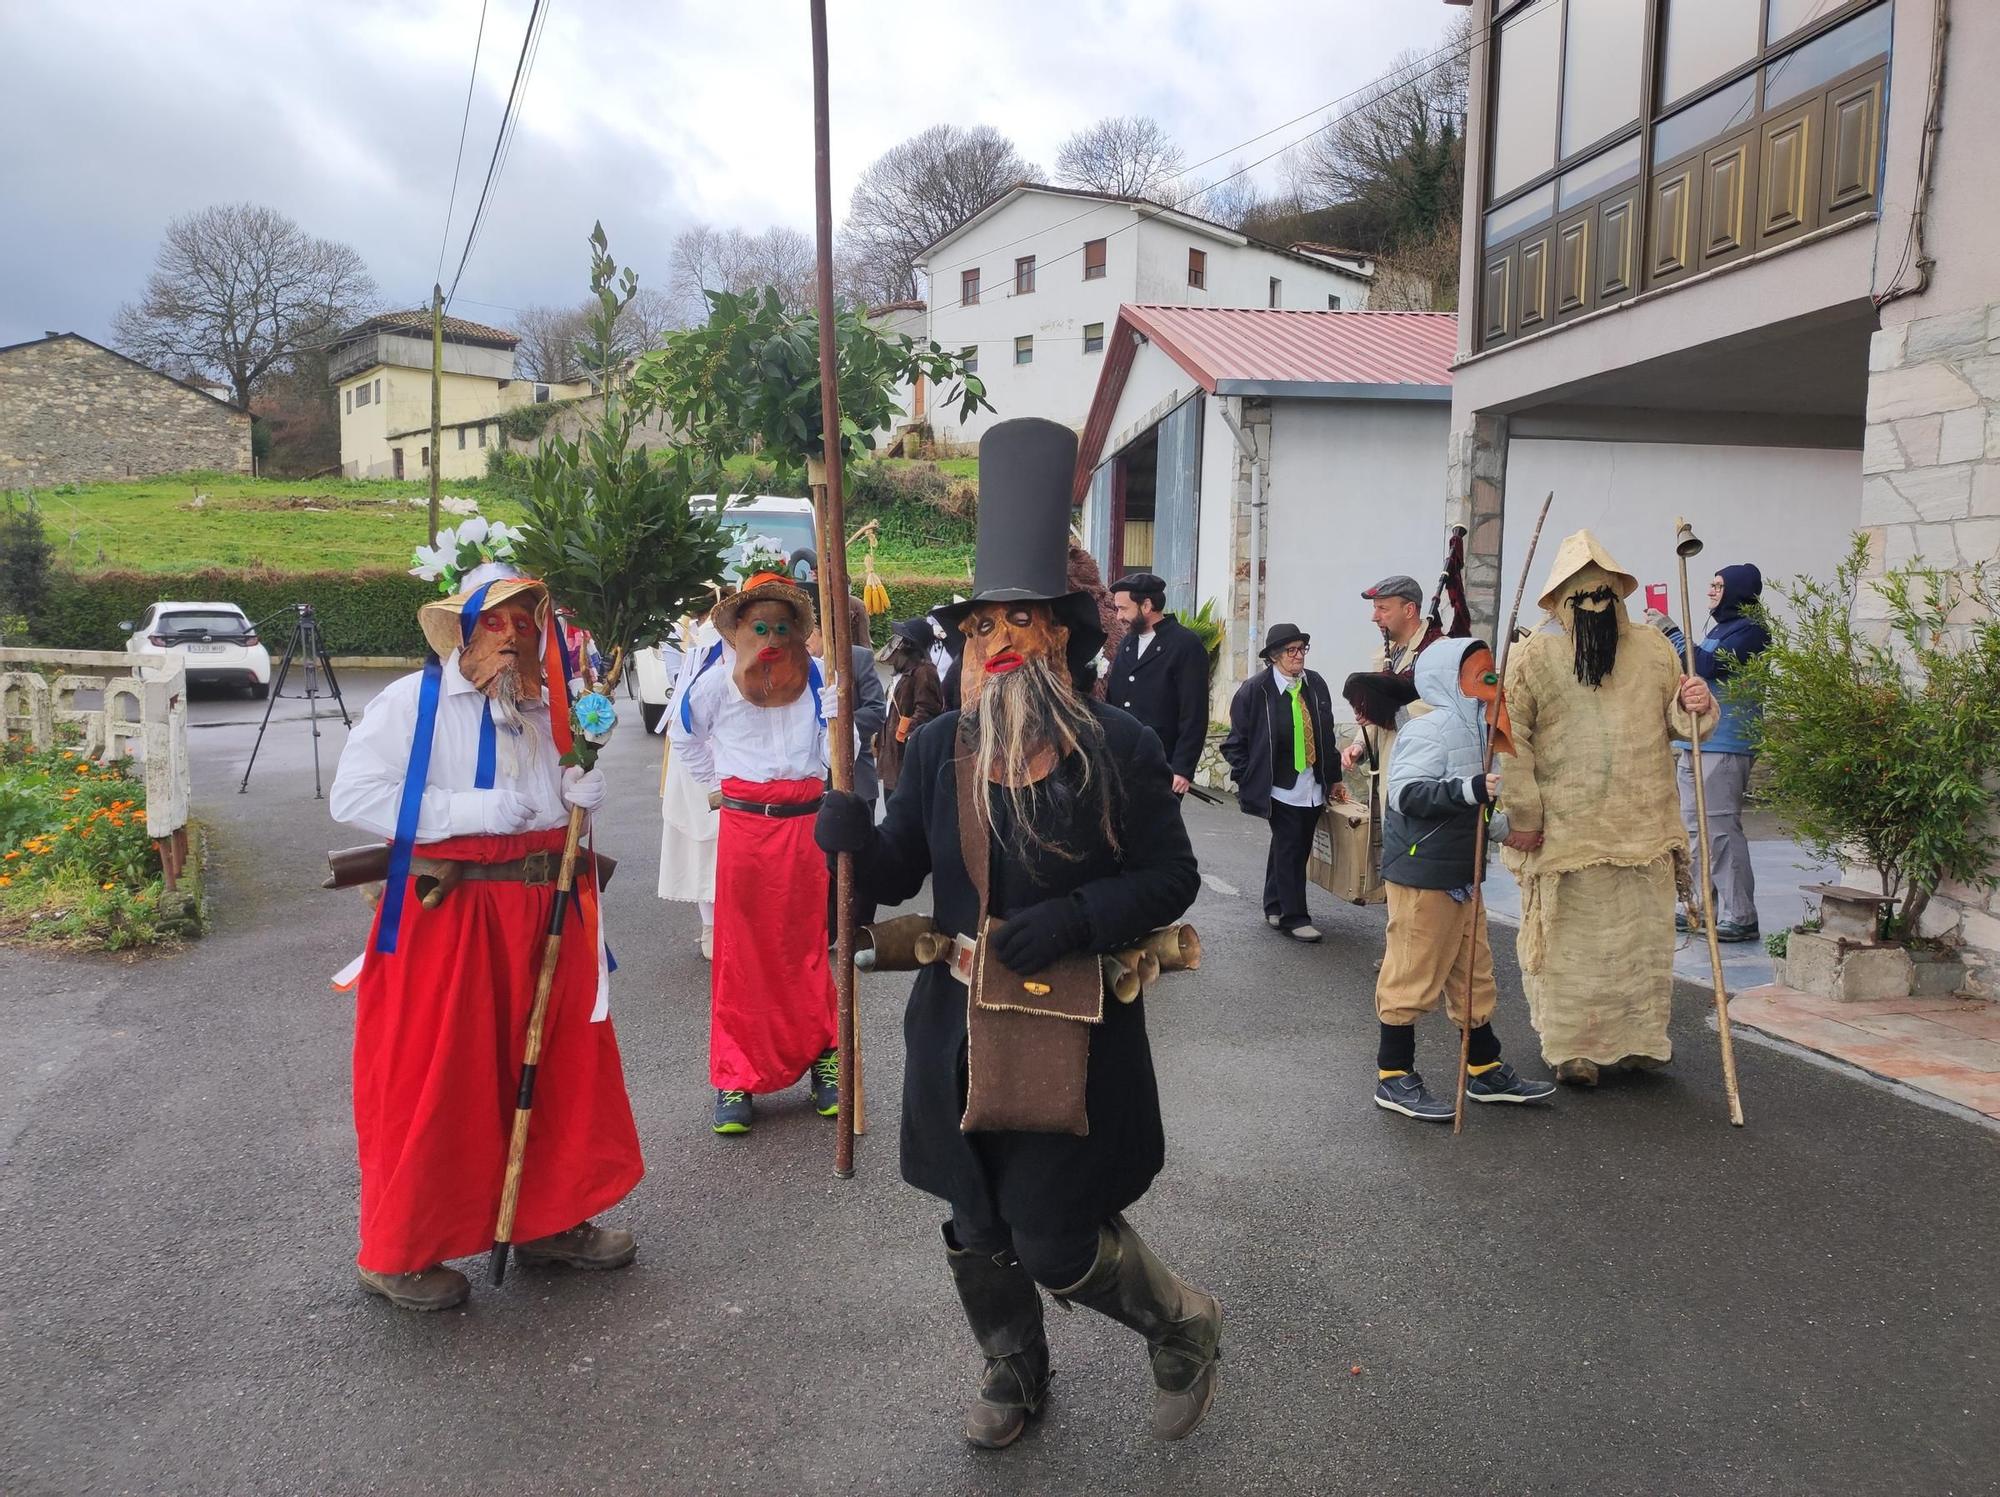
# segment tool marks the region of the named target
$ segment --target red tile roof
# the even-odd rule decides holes
[[[442,331],[446,341],[494,346],[512,350],[520,340],[513,332],[446,315],[442,320]],[[378,314],[341,336],[351,338],[378,331],[412,332],[428,337],[432,329],[432,314],[427,308]]]

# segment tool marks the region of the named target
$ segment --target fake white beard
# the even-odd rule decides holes
[[[519,742],[525,723],[519,708],[520,677],[517,668],[509,667],[503,669],[489,684],[485,691],[496,730],[496,766],[507,779],[518,779],[520,770]]]

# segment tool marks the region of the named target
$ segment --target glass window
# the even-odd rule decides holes
[[[961,305],[974,305],[979,302],[980,284],[980,271],[975,268],[961,272]]]
[[[1486,220],[1485,243],[1490,246],[1512,237],[1552,216],[1555,205],[1555,183],[1549,183],[1488,214]]]
[[[1016,295],[1032,293],[1035,289],[1036,256],[1018,257],[1015,263],[1015,282],[1014,289]]]
[[[1640,138],[1635,136],[1620,144],[1613,146],[1573,168],[1558,179],[1558,207],[1567,209],[1638,176]]]
[[[462,427],[457,430],[457,445],[459,450],[465,450],[467,444],[465,428]]]
[[[1268,307],[1273,309],[1282,307],[1282,283],[1281,279],[1273,277],[1268,279]]]
[[[1662,51],[1661,101],[1675,101],[1754,56],[1759,49],[1760,0],[1669,0]]]
[[[1083,350],[1086,354],[1100,352],[1104,345],[1104,323],[1086,324],[1083,329]]]
[[[960,355],[964,370],[968,374],[977,372],[979,351],[977,345],[972,345],[961,348]]]
[[[1187,278],[1189,287],[1200,288],[1205,287],[1205,267],[1206,259],[1205,252],[1191,248],[1188,252],[1188,267]]]
[[[1087,280],[1102,278],[1106,275],[1106,239],[1100,238],[1085,242],[1083,260],[1083,278]]]
[[[371,403],[371,387],[369,383],[365,383],[354,391],[354,401],[356,406],[365,406]]]
[[[1773,109],[1820,88],[1834,78],[1887,54],[1890,40],[1890,7],[1884,4],[1837,27],[1774,62],[1764,70],[1765,109]]]
[[[1332,310],[1336,311],[1341,310],[1342,302],[1340,295],[1329,294],[1327,298],[1328,310]]]
[[[1543,0],[1502,24],[1493,129],[1492,165],[1489,195],[1497,197],[1542,173],[1554,164],[1559,73],[1559,47],[1563,12],[1560,0]]]
[[[482,422],[476,429],[477,447],[484,449],[487,445],[486,428]]]
[[[1561,154],[1566,158],[1639,117],[1648,0],[1591,0],[1571,6],[1565,43],[1561,137]]]
[[[1030,336],[1020,336],[1015,339],[1014,359],[1015,365],[1024,365],[1032,363],[1034,338]]]
[[[1808,25],[1842,9],[1849,0],[1770,0],[1766,37],[1767,44],[1777,42]]]
[[[1751,117],[1755,102],[1755,77],[1747,77],[1716,92],[1663,121],[1655,128],[1653,158],[1656,164],[1668,162],[1696,147],[1719,138]]]
[[[351,414],[353,407],[353,402],[354,390],[351,388],[345,392],[345,412]]]

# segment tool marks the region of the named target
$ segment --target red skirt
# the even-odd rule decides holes
[[[492,1245],[525,1038],[554,887],[502,882],[461,882],[433,912],[423,910],[412,888],[405,898],[396,954],[375,951],[373,931],[357,988],[353,1076],[354,1114],[360,1161],[360,1267],[383,1273],[407,1272],[483,1252]],[[566,1230],[619,1202],[642,1177],[643,1164],[612,1024],[589,1022],[597,988],[597,939],[593,898],[568,914],[548,1010],[513,1237],[522,1242]],[[534,850],[560,850],[566,833],[559,828],[517,836],[460,838],[421,847],[422,856],[488,863],[515,860]]]
[[[771,818],[724,807],[721,812],[716,864],[711,1027],[711,1082],[716,1088],[766,1093],[790,1087],[837,1037],[836,1001],[827,954],[828,867],[813,839],[813,815]],[[731,799],[793,806],[819,799],[824,789],[819,778],[760,783],[726,777],[721,789]]]

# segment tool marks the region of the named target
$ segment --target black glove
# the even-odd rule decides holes
[[[815,839],[819,847],[829,854],[862,852],[869,846],[873,835],[873,807],[853,792],[828,790],[817,813],[815,825]]]
[[[1082,902],[1074,895],[1040,902],[1008,918],[992,937],[994,951],[1009,969],[1021,975],[1033,975],[1083,947],[1090,937],[1090,924]]]

